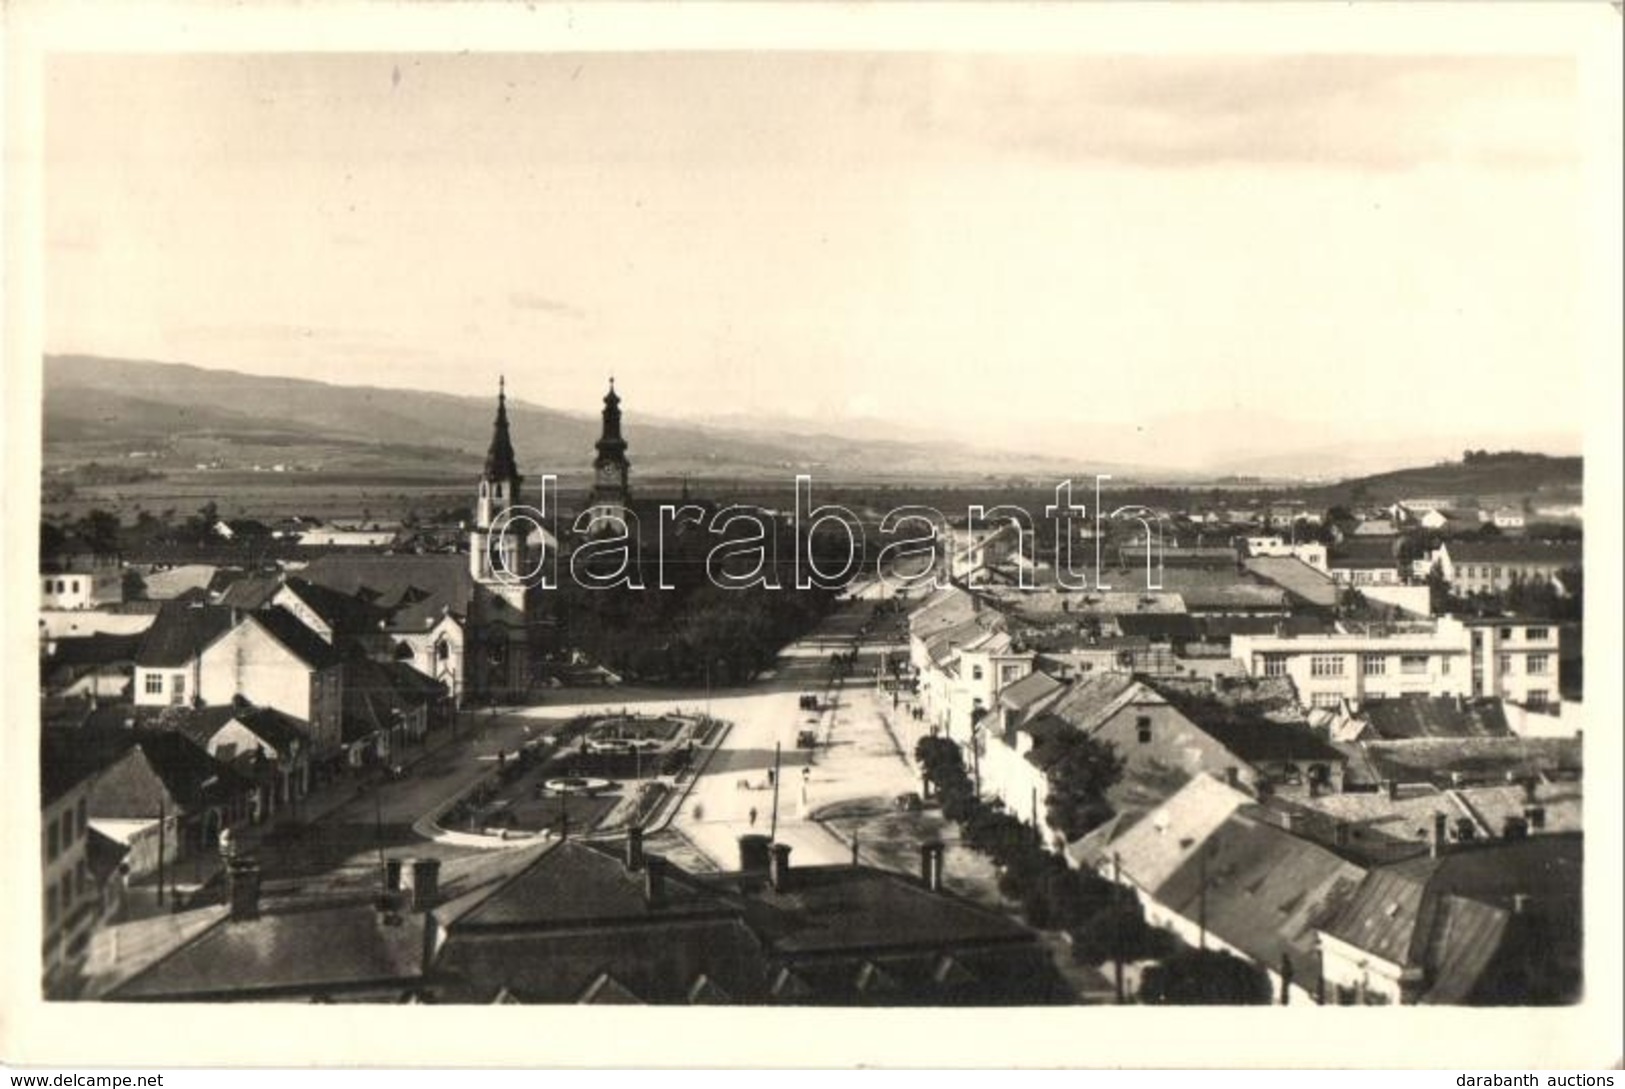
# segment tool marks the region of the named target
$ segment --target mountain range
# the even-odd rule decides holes
[[[1453,459],[1464,449],[1489,445],[1482,436],[1373,434],[1367,441],[1334,444],[1314,421],[1290,420],[1243,406],[1209,412],[1154,415],[1135,423],[1037,418],[1018,429],[982,429],[974,445],[914,423],[868,417],[816,418],[719,413],[699,419],[676,419],[629,409],[625,426],[635,473],[758,478],[802,471],[847,480],[1083,479],[1099,472],[1126,481],[1186,484],[1235,477],[1285,481],[1331,481]],[[364,461],[416,470],[462,471],[485,450],[495,398],[364,386],[253,374],[174,363],[61,354],[45,357],[44,430],[47,463],[162,445],[180,457],[261,448],[352,451]],[[585,473],[600,429],[596,404],[569,411],[510,398],[509,415],[525,472]],[[1578,453],[1577,438],[1554,435],[1521,437],[1510,445],[1556,453]]]

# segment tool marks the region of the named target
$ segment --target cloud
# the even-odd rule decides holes
[[[1573,164],[1578,156],[1576,74],[1571,63],[1557,58],[1316,56],[1267,58],[1173,58],[1111,57],[1026,60],[1020,69],[1008,68],[1004,58],[972,58],[936,66],[923,125],[973,142],[1067,163],[1101,161],[1155,168],[1245,164],[1329,166],[1395,171],[1435,163],[1526,169]]]
[[[585,317],[585,311],[570,303],[537,294],[516,292],[509,295],[509,304],[516,309],[538,312],[579,320]]]

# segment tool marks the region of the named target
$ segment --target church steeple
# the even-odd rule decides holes
[[[614,387],[614,377],[609,378],[609,390],[603,399],[602,424],[601,436],[596,445],[598,456],[594,467],[601,467],[607,464],[624,463],[627,445],[621,433],[621,423],[620,398]]]
[[[588,533],[593,536],[612,526],[621,524],[620,519],[630,506],[629,463],[626,456],[627,444],[621,432],[620,399],[611,376],[609,389],[603,400],[601,436],[595,445],[596,456],[593,462],[594,484],[589,498],[590,518]]]
[[[515,455],[510,436],[508,419],[506,411],[505,375],[499,378],[499,390],[498,405],[491,442],[485,460],[483,478],[486,482],[509,481],[516,489],[522,478],[518,472]]]

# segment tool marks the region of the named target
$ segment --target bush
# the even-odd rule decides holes
[[[1215,950],[1188,949],[1173,955],[1148,969],[1142,978],[1139,1001],[1148,1004],[1191,1005],[1268,1005],[1272,998],[1271,986],[1267,975],[1255,966],[1228,953]]]

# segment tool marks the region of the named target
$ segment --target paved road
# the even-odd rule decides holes
[[[774,669],[752,684],[707,692],[691,689],[617,688],[550,691],[542,705],[469,715],[458,727],[464,734],[423,759],[405,779],[373,786],[335,807],[315,824],[337,838],[349,831],[367,841],[376,827],[402,832],[488,772],[499,751],[513,752],[526,740],[587,710],[707,713],[733,724],[673,821],[674,828],[719,869],[736,867],[740,834],[773,831],[773,792],[768,784],[777,746],[781,773],[776,831],[780,841],[791,844],[793,861],[804,865],[849,860],[850,848],[807,816],[818,807],[855,797],[892,796],[918,787],[886,727],[891,698],[880,699],[871,681],[858,680],[837,693],[832,704],[816,716],[799,709],[799,695],[806,690],[825,695],[831,653],[850,649],[874,609],[873,599],[846,601],[808,637],[784,649]],[[861,644],[856,677],[870,676],[883,654],[901,649],[878,633]],[[821,744],[812,751],[796,748],[797,733],[816,728]]]
[[[831,651],[848,648],[874,607],[871,600],[845,603],[804,640],[785,648],[771,674],[750,685],[713,691],[709,703],[711,714],[732,723],[732,729],[679,810],[673,825],[690,843],[723,870],[737,867],[739,835],[773,831],[774,792],[768,784],[777,746],[780,769],[776,838],[792,847],[792,861],[803,865],[849,861],[851,848],[808,817],[813,810],[833,802],[858,797],[891,796],[918,788],[915,778],[887,730],[884,716],[890,713],[890,698],[879,699],[872,683],[859,681],[842,690],[831,707],[816,715],[798,709],[802,691],[823,692]],[[705,694],[614,689],[602,693],[550,695],[547,705],[518,712],[533,717],[569,716],[586,710],[623,708],[654,713],[675,708],[705,711]],[[883,652],[896,646],[867,644],[859,660],[859,677]],[[797,733],[804,728],[817,728],[821,744],[812,751],[796,748]]]

